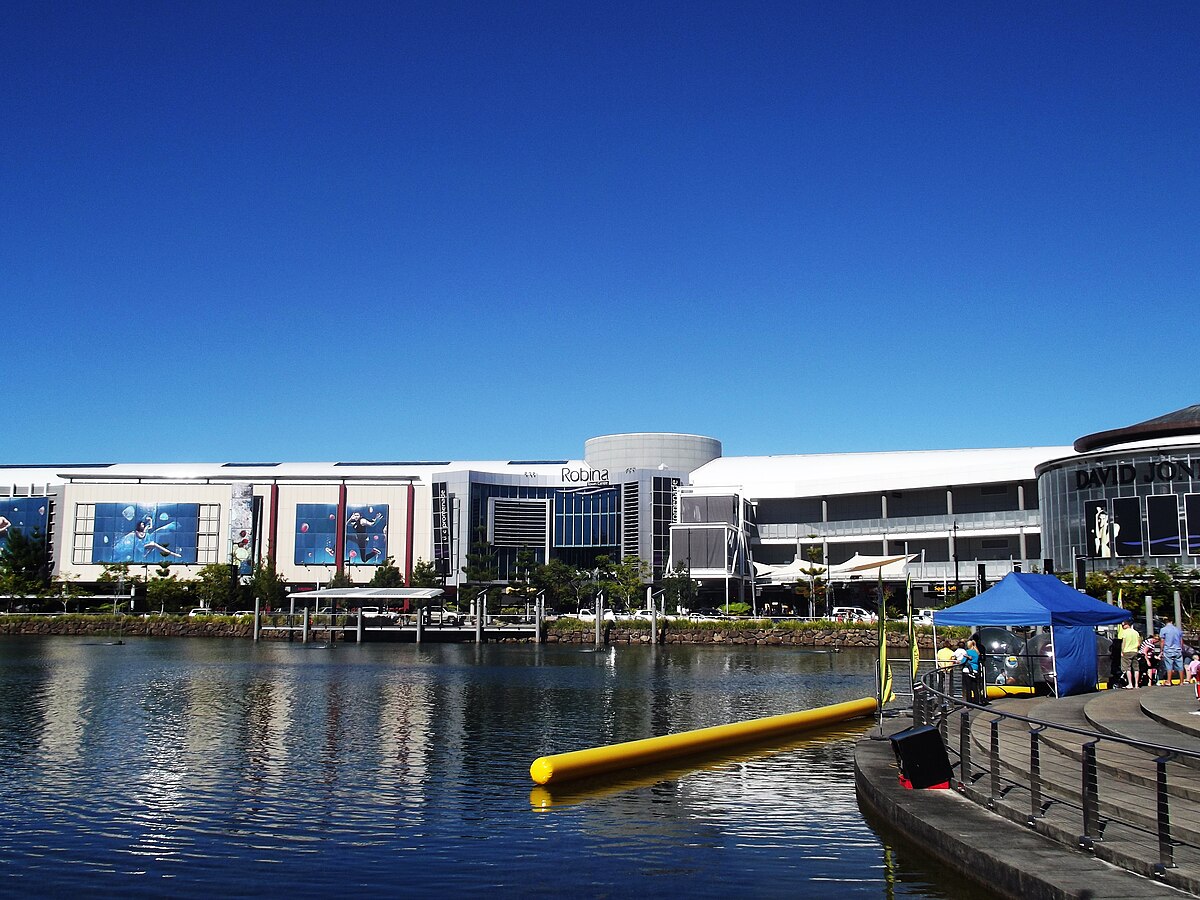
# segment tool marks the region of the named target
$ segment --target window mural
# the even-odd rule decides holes
[[[346,539],[346,563],[353,565],[381,565],[385,560],[387,551],[388,504],[369,506],[347,506]]]
[[[27,535],[36,530],[45,535],[47,529],[49,497],[34,497],[30,498],[0,498],[0,550],[6,546],[8,535],[13,532],[20,532]]]
[[[296,504],[295,563],[299,565],[335,565],[336,553],[338,522],[338,508],[336,504]],[[382,565],[387,555],[388,504],[350,505],[346,507],[345,536],[345,563],[352,565]]]
[[[199,525],[199,506],[194,503],[139,504],[99,503],[95,505],[94,534],[92,564],[119,563],[157,563],[164,562],[187,564],[196,563]]]

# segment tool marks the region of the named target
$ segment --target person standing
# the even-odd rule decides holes
[[[1162,641],[1162,656],[1165,673],[1165,680],[1162,684],[1169,686],[1173,683],[1174,673],[1178,670],[1181,684],[1184,678],[1182,630],[1172,622],[1168,622],[1160,631],[1159,635]]]
[[[936,656],[936,663],[938,671],[938,684],[941,691],[945,692],[948,684],[950,680],[949,673],[955,663],[955,657],[954,652],[949,646],[945,644],[938,649]]]
[[[1140,635],[1132,625],[1132,620],[1128,620],[1121,625],[1117,635],[1121,641],[1121,654],[1123,670],[1128,673],[1127,689],[1134,689],[1138,684],[1138,667],[1137,663],[1139,647],[1141,642]]]
[[[979,704],[981,700],[980,686],[982,682],[980,656],[975,640],[968,640],[964,662],[964,698],[968,703]]]

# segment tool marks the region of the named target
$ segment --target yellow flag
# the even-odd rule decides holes
[[[918,675],[920,652],[918,643],[912,602],[911,573],[906,576],[906,587],[908,622],[908,636],[910,652],[910,667],[911,681],[915,685]]]
[[[882,695],[882,702],[885,704],[896,699],[893,690],[892,669],[885,661],[884,666],[884,675]]]
[[[877,633],[879,649],[879,679],[878,683],[880,688],[879,699],[880,709],[888,702],[895,699],[892,687],[892,676],[891,669],[887,662],[886,617],[886,600],[881,566],[879,572],[879,592],[878,629]]]

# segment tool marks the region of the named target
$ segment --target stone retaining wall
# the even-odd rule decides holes
[[[774,645],[831,648],[872,648],[877,646],[877,635],[875,629],[765,628],[693,628],[675,626],[664,629],[659,641],[669,644]],[[649,644],[651,640],[649,628],[625,628],[611,624],[606,630],[606,644]],[[552,628],[547,631],[547,643],[593,644],[595,639],[594,628],[569,630]],[[888,646],[908,647],[907,634],[889,632],[887,636]],[[931,633],[918,633],[918,646],[932,650],[933,640]]]
[[[62,635],[111,637],[118,633],[129,636],[252,638],[252,624],[248,621],[237,623],[211,620],[129,616],[119,619],[112,617],[0,617],[0,635]],[[877,646],[875,629],[765,628],[691,628],[685,627],[663,627],[659,641],[670,644],[771,645],[832,648],[865,648]],[[649,628],[607,625],[604,638],[608,644],[650,644]],[[594,628],[561,629],[550,626],[546,632],[546,643],[589,644],[594,642]],[[888,646],[907,647],[906,634],[888,632]],[[529,638],[501,638],[490,632],[487,640],[494,642],[530,642]],[[920,633],[917,640],[922,648],[932,648],[932,634]],[[288,640],[287,634],[262,634],[263,639]],[[342,635],[341,640],[353,640],[352,636]]]
[[[24,618],[15,621],[0,615],[0,635],[62,635],[102,637],[111,638],[119,634],[125,636],[251,638],[253,628],[250,622],[238,623],[154,617],[143,619],[139,617],[125,617],[119,620],[112,617],[90,617],[83,619],[73,617],[28,619]]]

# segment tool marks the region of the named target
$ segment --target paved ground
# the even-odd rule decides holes
[[[954,712],[943,727],[944,741],[956,766],[956,791],[908,791],[901,788],[890,742],[863,740],[856,750],[860,802],[865,808],[948,864],[1014,897],[1123,897],[1200,895],[1200,707],[1191,685],[1111,691],[1071,698],[1007,698],[971,715],[966,775],[958,764],[962,719]],[[1082,783],[1084,746],[1091,738],[1070,732],[1071,728],[1112,736],[1095,744],[1099,810],[1088,835],[1084,835]],[[1039,732],[1036,757],[1032,756],[1029,724],[991,714],[999,711],[1058,723],[1067,727]],[[1192,751],[1196,758],[1168,752],[1149,753],[1112,738],[1147,741],[1178,751]],[[1169,843],[1161,843],[1160,815],[1169,819]],[[1031,771],[1039,773],[1040,793],[1030,792]],[[895,731],[911,725],[910,719],[890,719]],[[1159,792],[1160,768],[1166,788]]]

